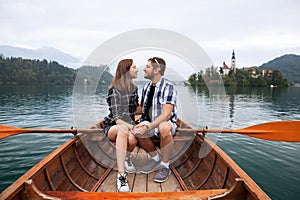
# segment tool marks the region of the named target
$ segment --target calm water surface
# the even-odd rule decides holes
[[[207,125],[211,128],[217,128],[222,127],[228,129],[242,128],[261,123],[283,120],[300,120],[300,88],[262,88],[256,89],[244,88],[238,89],[226,88],[226,95],[221,97],[211,97],[208,91],[201,89],[196,91],[182,86],[178,86],[182,118],[198,128]],[[73,126],[86,128],[107,114],[107,109],[105,101],[106,90],[98,90],[95,95],[89,93],[87,88],[82,88],[80,94],[73,95],[73,88],[63,87],[56,88],[50,87],[0,87],[0,124],[26,128],[69,128]],[[235,134],[223,134],[215,135],[207,134],[219,146],[273,199],[300,199],[300,143],[294,143],[266,141]],[[33,166],[52,151],[73,136],[69,134],[31,134],[27,133],[0,140],[0,191],[2,191]]]

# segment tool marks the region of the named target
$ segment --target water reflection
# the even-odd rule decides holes
[[[270,100],[271,104],[267,105],[270,110],[274,110],[274,115],[278,117],[279,116],[284,117],[284,119],[289,119],[291,120],[300,118],[300,88],[274,88],[270,90],[272,91]]]

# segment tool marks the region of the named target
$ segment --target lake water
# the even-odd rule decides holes
[[[198,128],[206,125],[210,128],[236,129],[267,122],[283,120],[300,120],[300,88],[260,88],[256,89],[244,88],[226,88],[226,95],[221,97],[210,96],[208,91],[201,89],[196,91],[183,86],[177,86],[180,97],[180,113],[182,118]],[[72,87],[2,87],[0,89],[0,124],[24,128],[69,128],[73,126],[86,128],[107,114],[107,108],[105,100],[106,90],[97,90],[96,94],[91,94],[85,86],[74,95]],[[228,154],[272,199],[300,199],[300,143],[292,143],[260,140],[236,134],[207,134],[210,138]],[[31,134],[27,133],[10,137],[0,140],[0,191],[2,191],[43,158],[73,136],[69,134]]]

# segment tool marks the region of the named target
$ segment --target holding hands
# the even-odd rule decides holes
[[[148,129],[146,124],[140,123],[142,124],[140,124],[133,126],[131,132],[134,136],[139,137],[146,136],[148,132],[149,129]]]

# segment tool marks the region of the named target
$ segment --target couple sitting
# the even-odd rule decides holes
[[[138,77],[138,70],[132,59],[125,59],[120,61],[117,66],[116,73],[109,90],[107,100],[110,112],[104,121],[104,133],[110,141],[115,142],[116,148],[116,154],[118,170],[117,181],[117,188],[119,192],[130,192],[125,171],[129,173],[136,171],[134,166],[130,159],[130,154],[134,149],[137,143],[150,154],[151,158],[145,165],[141,171],[146,174],[151,172],[160,165],[159,169],[154,178],[154,182],[163,182],[167,180],[171,172],[169,165],[169,159],[173,144],[173,138],[176,129],[177,113],[177,93],[172,83],[163,77],[166,66],[165,61],[162,58],[156,57],[149,59],[147,64],[144,69],[144,78],[151,80],[145,85],[142,91],[141,103],[139,105],[137,87],[131,80]],[[151,140],[155,138],[160,139],[161,156],[158,154]],[[140,123],[137,123],[134,118],[136,113],[142,113]]]

